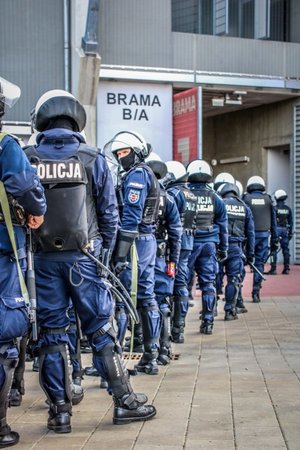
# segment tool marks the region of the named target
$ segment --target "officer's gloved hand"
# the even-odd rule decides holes
[[[113,265],[113,269],[115,273],[116,277],[117,276],[122,272],[125,270],[129,263],[128,263],[126,259],[118,259],[120,260],[115,259],[112,265]]]
[[[228,252],[226,250],[222,250],[218,249],[217,252],[217,258],[218,262],[222,262],[226,260],[228,256]]]
[[[104,267],[98,266],[98,275],[103,278],[107,278],[108,274],[108,271],[104,269],[106,268],[109,269],[109,265],[112,253],[111,249],[103,248],[102,248],[99,260],[102,264]]]
[[[175,277],[176,271],[176,266],[175,262],[169,262],[167,265],[166,274],[170,277]]]
[[[128,267],[127,256],[133,243],[135,239],[138,235],[138,231],[134,231],[119,229],[117,237],[116,248],[115,248],[112,260],[112,266],[116,275],[118,275],[124,270]]]
[[[254,264],[254,255],[250,254],[247,254],[246,257],[246,263],[250,264]]]
[[[279,248],[280,247],[279,240],[277,239],[273,239],[275,240],[271,240],[271,250],[272,252],[276,252]]]

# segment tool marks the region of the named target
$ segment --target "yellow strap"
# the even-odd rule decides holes
[[[133,243],[130,250],[131,258],[131,295],[132,301],[136,309],[137,304],[137,300],[138,278],[138,255],[135,242],[133,242]],[[133,320],[131,317],[131,330],[132,328],[130,343],[130,348],[129,359],[131,359],[132,351],[133,351],[134,333],[134,329],[135,325]]]
[[[0,144],[2,140],[7,134],[6,132],[0,132]]]
[[[7,229],[10,239],[14,254],[16,261],[18,274],[22,295],[26,304],[29,305],[29,295],[20,266],[17,253],[17,249],[16,244],[13,228],[7,196],[4,185],[2,181],[0,181],[0,201]]]

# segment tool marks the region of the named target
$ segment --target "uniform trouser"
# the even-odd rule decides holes
[[[154,291],[155,270],[155,262],[157,247],[155,236],[152,234],[147,235],[141,235],[136,241],[136,248],[138,256],[138,278],[137,301],[137,307],[142,318],[145,352],[154,352],[158,350],[159,346],[160,327],[161,323],[159,310]],[[125,271],[121,273],[120,279],[129,293],[131,292],[132,266],[130,258],[129,259],[129,264]]]
[[[181,249],[178,263],[178,267],[175,279],[173,292],[174,298],[174,310],[173,319],[175,323],[179,326],[179,322],[184,326],[186,316],[188,312],[189,302],[189,292],[188,283],[189,285],[190,272],[188,264],[190,255],[191,255],[191,250]]]
[[[85,256],[79,256],[73,252],[68,252],[68,256],[63,255],[65,259],[55,253],[46,255],[38,253],[35,258],[35,264],[38,307],[37,311],[40,330],[39,342],[40,362],[40,383],[50,401],[54,403],[60,401],[71,402],[71,370],[69,348],[69,338],[67,332],[70,320],[68,316],[69,302],[71,298],[80,320],[82,332],[88,337],[94,353],[94,360],[101,375],[105,380],[107,375],[103,361],[103,357],[99,356],[99,352],[115,341],[109,332],[114,307],[111,295],[102,279],[98,276],[96,264]],[[95,336],[100,329],[104,331]]]
[[[80,342],[80,330],[78,330],[79,323],[77,324],[76,314],[75,310],[71,301],[70,300],[70,305],[67,314],[69,318],[70,324],[68,330],[69,346],[69,350],[72,367],[72,378],[74,379],[78,377],[82,377],[83,373],[82,365],[81,361]]]
[[[243,282],[245,278],[246,274],[246,272],[244,262],[243,263],[243,267],[241,277],[241,281],[240,285],[239,290],[237,301],[237,307],[239,307],[243,305],[243,299],[242,292]]]
[[[269,246],[269,236],[261,237],[257,237],[256,235],[255,240],[255,265],[260,272],[264,274],[264,265],[266,261],[268,256]],[[259,292],[261,288],[262,278],[255,270],[253,273],[253,288],[252,292],[254,293],[258,293]]]
[[[170,320],[171,314],[170,303],[170,299],[173,292],[174,282],[174,277],[168,276],[166,272],[167,268],[167,263],[164,257],[157,256],[155,263],[155,292],[156,298],[161,315],[160,347],[161,348],[170,346]]]
[[[215,284],[216,274],[218,270],[218,265],[216,257],[216,244],[213,242],[199,242],[196,238],[194,241],[194,247],[189,259],[189,267],[191,271],[195,269],[198,278],[199,286],[202,292],[202,320],[213,322],[214,318],[213,312],[216,299],[216,293]]]
[[[235,311],[235,307],[237,302],[239,292],[243,275],[242,275],[244,266],[243,261],[243,253],[241,244],[229,244],[228,255],[227,259],[222,263],[220,264],[220,268],[224,270],[227,277],[227,282],[225,288],[225,300],[224,311]]]
[[[278,237],[279,237],[280,247],[282,251],[283,257],[284,267],[289,269],[290,261],[289,240],[288,235],[288,229],[285,227],[277,227]],[[277,251],[271,253],[271,264],[273,268],[276,268],[277,262]]]
[[[0,254],[0,328],[1,332],[0,347],[0,429],[6,425],[6,413],[8,405],[8,398],[15,368],[18,361],[19,350],[17,340],[28,333],[28,320],[27,309],[22,298],[15,260],[11,255],[6,255]],[[26,268],[26,259],[21,259],[19,263],[24,274]]]

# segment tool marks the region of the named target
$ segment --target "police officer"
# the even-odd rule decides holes
[[[189,277],[188,260],[193,248],[196,208],[196,197],[187,186],[187,181],[188,175],[183,164],[177,161],[169,161],[166,163],[168,172],[167,192],[173,197],[179,211],[183,231],[181,239],[181,246],[177,271],[175,278],[173,294],[173,309],[171,335],[174,343],[184,343],[184,334],[185,322],[189,306],[189,292],[188,287]]]
[[[97,269],[97,264],[88,256],[104,258],[114,245],[118,221],[117,203],[111,176],[104,155],[97,149],[86,145],[81,134],[86,122],[86,116],[84,108],[74,96],[64,90],[52,90],[42,95],[36,105],[33,117],[33,126],[39,133],[37,137],[37,146],[26,150],[32,164],[36,166],[45,189],[48,206],[44,224],[36,235],[38,248],[35,257],[36,279],[38,304],[40,368],[40,382],[50,404],[49,411],[48,428],[58,433],[67,433],[71,431],[71,403],[72,399],[70,365],[67,329],[70,321],[68,316],[69,300],[71,298],[80,320],[82,331],[87,337],[93,351],[93,362],[100,374],[109,384],[115,403],[113,418],[115,425],[138,420],[146,420],[155,415],[155,407],[144,405],[147,398],[143,395],[138,397],[133,391],[121,358],[121,352],[112,323],[113,303],[109,289]]]
[[[290,261],[289,242],[293,236],[293,216],[291,208],[285,203],[288,196],[284,190],[280,189],[275,191],[274,197],[276,201],[275,209],[276,213],[277,222],[277,226],[279,241],[283,256],[284,268],[281,274],[288,275],[290,271]],[[272,275],[276,275],[277,255],[277,251],[273,251],[270,258],[271,260],[271,270],[266,274]]]
[[[211,166],[205,160],[197,160],[190,163],[187,167],[189,186],[193,193],[197,197],[196,220],[196,227],[194,239],[194,247],[189,259],[189,267],[191,272],[194,267],[198,277],[199,286],[202,292],[202,310],[200,332],[204,334],[212,334],[214,317],[214,308],[216,300],[216,294],[215,281],[218,270],[218,261],[221,262],[227,258],[228,244],[228,225],[227,214],[224,202],[212,188],[207,183],[211,182],[213,178],[213,174]]]
[[[1,120],[7,107],[13,106],[20,96],[20,91],[19,87],[0,77],[0,179],[3,184],[9,203],[18,260],[23,276],[26,270],[26,226],[32,229],[36,229],[42,224],[46,206],[44,191],[35,170],[30,164],[15,138],[1,131],[2,127]],[[8,399],[14,371],[17,364],[19,355],[18,342],[22,336],[26,335],[28,331],[28,319],[27,308],[21,289],[17,265],[4,214],[3,204],[5,195],[2,191],[1,197],[0,216],[0,269],[1,273],[0,290],[1,316],[5,317],[5,322],[1,322],[0,353],[0,447],[5,447],[17,444],[19,440],[19,436],[17,432],[11,430],[7,422],[7,415]]]
[[[254,251],[255,237],[253,216],[250,210],[246,205],[239,197],[239,190],[237,185],[233,183],[224,183],[218,189],[218,194],[222,197],[226,207],[228,218],[228,224],[229,246],[227,259],[222,263],[220,263],[220,271],[223,271],[223,265],[227,276],[227,283],[225,289],[225,304],[224,306],[225,314],[224,321],[234,320],[238,318],[236,309],[237,301],[243,277],[244,265],[244,258],[243,247],[245,242],[246,261],[253,263],[254,259]]]
[[[154,291],[154,272],[156,252],[156,240],[154,235],[158,213],[160,193],[159,183],[149,166],[144,162],[146,157],[150,154],[151,148],[140,134],[132,131],[123,131],[116,134],[105,146],[105,154],[112,154],[125,172],[121,182],[121,187],[119,191],[120,215],[121,222],[113,261],[115,272],[121,274],[120,278],[129,292],[131,291],[131,281],[138,273],[137,308],[141,318],[143,337],[144,352],[136,368],[139,372],[154,375],[158,373],[157,359],[159,352],[159,342],[161,321],[160,314]],[[129,251],[134,241],[136,246],[138,258],[136,275],[136,267],[132,266],[130,259]]]
[[[173,198],[166,191],[160,181],[160,202],[158,215],[157,226],[155,234],[157,242],[157,251],[155,265],[155,293],[162,319],[160,338],[160,346],[158,359],[158,363],[164,365],[169,364],[172,356],[171,345],[171,297],[173,293],[175,275],[178,264],[181,245],[182,227],[179,212],[176,204]],[[163,180],[167,173],[167,168],[166,164],[154,157],[152,152],[147,163],[153,171],[158,180]]]
[[[276,222],[276,213],[272,203],[271,197],[266,192],[265,182],[261,176],[253,176],[248,179],[246,189],[247,191],[243,197],[244,202],[249,206],[252,212],[255,226],[255,265],[260,272],[264,273],[264,265],[268,257],[269,239],[270,239],[271,250],[276,250],[278,247],[278,238]],[[253,275],[253,279],[252,298],[254,303],[260,303],[260,292],[262,280],[261,275],[254,270]]]

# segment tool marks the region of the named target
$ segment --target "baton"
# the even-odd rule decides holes
[[[29,296],[30,308],[30,316],[32,327],[32,340],[37,342],[38,338],[38,332],[36,311],[37,309],[36,291],[35,276],[34,265],[32,247],[32,239],[31,230],[27,228],[27,234],[28,238],[27,245],[27,271],[26,275],[27,287]]]
[[[264,276],[256,266],[252,263],[248,261],[248,263],[250,266],[251,267],[252,267],[254,271],[256,271],[257,274],[260,275],[263,280],[266,281],[266,278]]]

